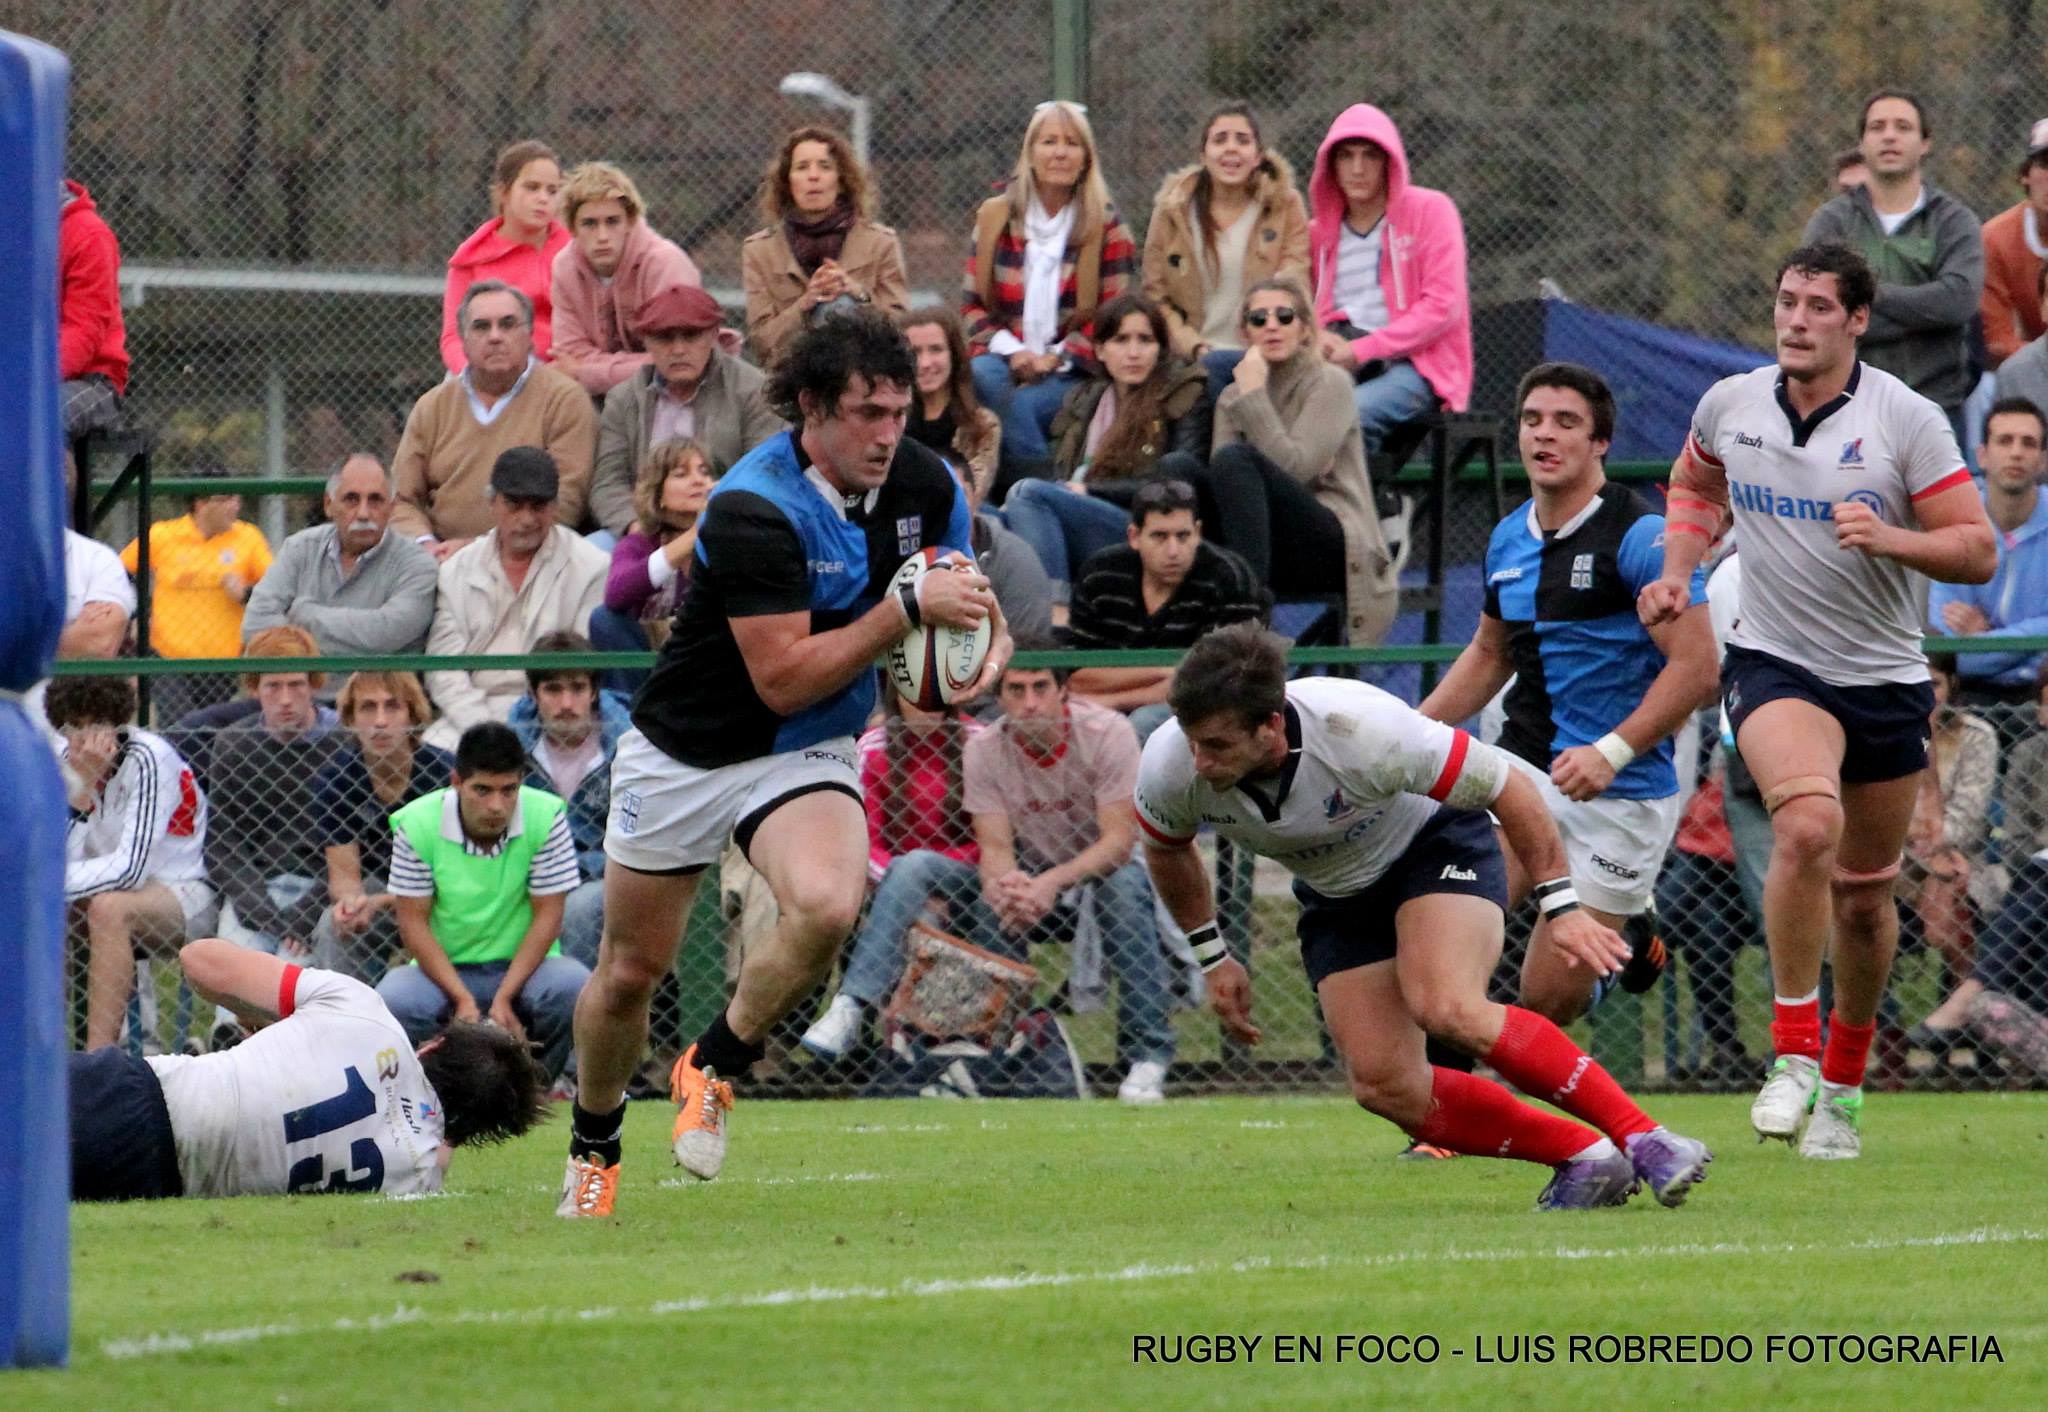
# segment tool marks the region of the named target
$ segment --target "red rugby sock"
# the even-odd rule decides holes
[[[1774,999],[1773,1018],[1770,1026],[1774,1052],[1777,1056],[1799,1056],[1819,1060],[1822,1054],[1819,1002],[1815,997],[1791,1002]]]
[[[1651,1130],[1657,1126],[1600,1065],[1567,1037],[1553,1022],[1530,1010],[1509,1005],[1499,1038],[1484,1058],[1500,1075],[1530,1095],[1548,1101],[1590,1124],[1620,1146],[1630,1136]]]
[[[1862,1085],[1865,1074],[1868,1054],[1876,1028],[1875,1021],[1857,1025],[1845,1021],[1836,1010],[1830,1013],[1825,1050],[1821,1059],[1821,1077],[1828,1083],[1853,1087]]]
[[[1454,1070],[1433,1066],[1431,1102],[1428,1113],[1413,1135],[1422,1141],[1465,1154],[1523,1160],[1550,1166],[1561,1165],[1599,1140],[1599,1135],[1586,1127],[1523,1102],[1496,1083]]]

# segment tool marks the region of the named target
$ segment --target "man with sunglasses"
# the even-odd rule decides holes
[[[1106,650],[1185,649],[1214,628],[1242,621],[1267,621],[1273,599],[1240,556],[1203,539],[1194,488],[1183,480],[1158,480],[1141,487],[1132,503],[1126,545],[1106,547],[1088,558],[1075,585],[1068,632],[1075,647]],[[1141,744],[1169,714],[1165,704],[1172,676],[1171,667],[1087,667],[1074,672],[1069,686],[1074,694],[1129,714]]]

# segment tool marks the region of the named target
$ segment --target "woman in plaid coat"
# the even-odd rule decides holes
[[[1015,170],[1004,191],[984,202],[977,212],[963,284],[961,312],[968,339],[977,396],[1002,419],[1004,451],[1020,459],[1039,460],[1048,456],[1047,432],[1062,400],[1093,359],[1088,330],[1097,307],[1133,287],[1137,250],[1117,215],[1101,173],[1093,135],[1082,106],[1060,100],[1039,105],[1029,123]]]

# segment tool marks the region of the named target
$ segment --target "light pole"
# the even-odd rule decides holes
[[[868,165],[871,115],[871,102],[867,97],[851,94],[825,74],[809,71],[787,73],[778,83],[778,92],[786,97],[803,98],[848,112],[851,116],[851,141],[856,156],[864,167]]]

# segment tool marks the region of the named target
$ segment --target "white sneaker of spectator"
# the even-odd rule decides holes
[[[1158,1104],[1165,1102],[1164,1083],[1167,1070],[1165,1063],[1153,1060],[1143,1060],[1133,1063],[1118,1091],[1119,1101],[1129,1104]]]
[[[857,999],[844,993],[835,996],[824,1013],[801,1037],[799,1043],[807,1051],[823,1060],[834,1061],[842,1057],[860,1038],[865,1009]]]

